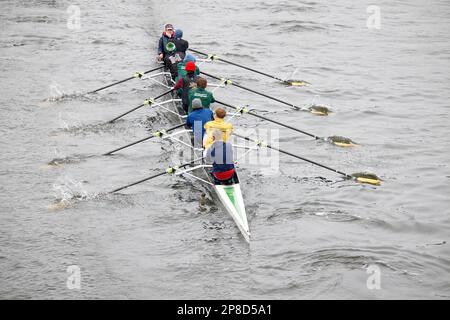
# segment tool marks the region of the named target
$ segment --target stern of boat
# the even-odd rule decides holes
[[[230,185],[215,185],[214,187],[220,201],[226,210],[230,215],[233,219],[240,230],[245,239],[249,242],[250,238],[250,234],[244,201],[240,186],[239,184],[232,184]]]

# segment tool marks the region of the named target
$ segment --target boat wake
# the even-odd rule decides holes
[[[76,93],[67,94],[63,94],[56,96],[52,96],[45,99],[41,102],[59,102],[75,100],[79,99],[87,95],[83,93],[74,92]]]
[[[330,186],[337,183],[337,181],[334,181],[321,176],[311,177],[303,177],[290,175],[286,175],[286,178],[292,179],[294,182],[299,183],[305,184],[305,183],[317,185],[326,186]]]
[[[70,164],[78,164],[85,161],[90,158],[91,158],[97,155],[83,155],[75,154],[77,155],[62,157],[58,157],[53,159],[47,163],[47,168],[52,168]]]
[[[78,190],[68,185],[54,185],[53,188],[58,194],[54,201],[47,207],[49,211],[60,211],[71,208],[82,202],[95,201],[104,201],[113,203],[115,207],[121,207],[119,208],[135,206],[137,205],[131,195],[117,193],[113,194],[108,192],[96,193],[90,194],[85,190],[80,189]]]
[[[56,130],[52,132],[52,135],[55,136],[62,133],[67,134],[78,136],[86,136],[90,134],[102,134],[106,133],[117,134],[122,134],[130,132],[131,129],[137,126],[140,127],[144,125],[141,123],[126,122],[123,120],[119,120],[114,123],[100,122],[89,124],[85,124],[79,123],[69,124],[61,120],[63,127]],[[119,125],[121,124],[127,124],[125,125]]]
[[[59,103],[76,100],[77,101],[89,102],[103,101],[108,100],[107,96],[103,95],[102,96],[89,93],[82,92],[64,93],[58,90],[57,94],[51,96],[41,101],[40,106],[50,106]]]

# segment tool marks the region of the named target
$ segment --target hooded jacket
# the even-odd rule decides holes
[[[179,29],[178,28],[175,32],[173,43],[174,42],[176,46],[176,51],[179,52],[186,53],[187,49],[188,49],[189,45],[188,41],[182,39],[183,35],[183,31]]]
[[[158,46],[158,55],[162,53],[162,54],[166,55],[168,52],[166,48],[166,46],[169,41],[173,41],[175,39],[175,35],[173,33],[171,37],[170,37],[165,33],[167,32],[163,32],[162,36],[160,38]]]

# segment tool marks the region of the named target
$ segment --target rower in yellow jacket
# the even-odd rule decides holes
[[[217,129],[221,130],[223,135],[222,141],[227,142],[233,131],[233,127],[231,123],[225,122],[226,111],[222,108],[216,108],[214,116],[214,120],[207,122],[204,126],[206,133],[204,141],[204,148],[207,149],[214,143],[213,132],[216,128]]]

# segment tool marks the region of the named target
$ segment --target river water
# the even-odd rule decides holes
[[[449,158],[450,6],[447,1],[378,1],[380,24],[370,24],[374,9],[370,1],[209,1],[201,4],[195,1],[79,1],[75,4],[68,1],[2,1],[0,28],[1,139],[0,170],[0,299],[167,299],[171,298],[328,299],[446,299],[450,298],[449,202]],[[225,56],[234,61],[286,78],[303,78],[313,85],[301,88],[283,86],[273,80],[218,62],[202,65],[203,69],[302,106],[313,102],[330,106],[334,112],[327,117],[314,116],[232,87],[215,90],[215,98],[238,105],[247,104],[267,116],[321,136],[343,135],[361,144],[354,148],[339,148],[244,115],[234,122],[236,129],[275,129],[280,134],[279,147],[348,173],[367,171],[376,173],[383,181],[379,187],[345,181],[337,174],[280,154],[278,171],[271,174],[251,164],[242,164],[239,170],[252,233],[250,246],[243,239],[231,219],[205,198],[198,182],[165,176],[114,195],[104,195],[109,190],[157,172],[176,162],[181,147],[152,140],[110,157],[100,157],[102,153],[148,135],[149,131],[171,126],[161,113],[146,108],[133,113],[112,125],[104,122],[165,90],[152,80],[132,80],[96,94],[80,94],[155,66],[156,42],[166,21],[182,29],[192,48]],[[81,282],[72,279],[79,274],[69,270],[80,270]]]

